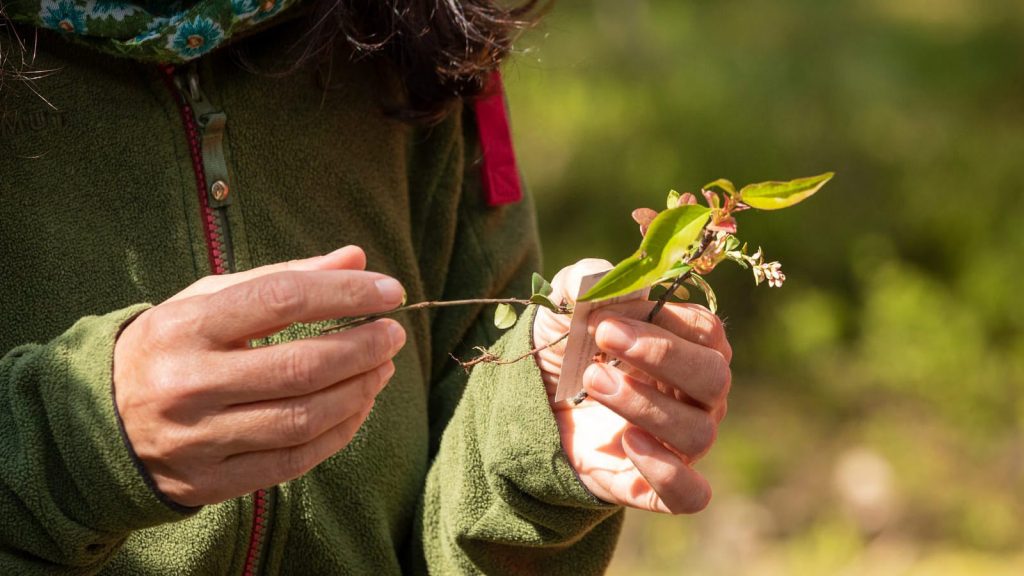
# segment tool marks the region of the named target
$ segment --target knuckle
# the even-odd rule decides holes
[[[690,316],[690,326],[697,338],[697,343],[707,347],[713,348],[724,339],[724,327],[720,319],[708,309],[703,306],[697,306],[691,309],[692,313]]]
[[[180,343],[192,333],[201,315],[196,309],[197,307],[188,302],[163,304],[152,309],[146,317],[145,330],[147,339],[153,344],[162,349],[173,347]]]
[[[255,283],[256,297],[263,305],[268,312],[275,316],[288,318],[294,316],[300,311],[302,304],[302,296],[299,284],[294,274],[280,273],[268,276]]]
[[[284,433],[287,438],[295,442],[302,442],[311,438],[314,434],[314,426],[315,424],[313,410],[308,402],[300,400],[292,403],[288,409]]]
[[[375,286],[371,289],[371,283],[368,277],[364,274],[349,273],[344,275],[341,284],[341,288],[339,293],[343,295],[345,303],[350,306],[357,306],[371,304],[381,299]]]
[[[301,269],[306,260],[297,258],[295,259],[291,259],[283,262],[280,266],[282,270],[294,270]]]
[[[314,388],[316,383],[321,364],[317,356],[305,353],[300,347],[289,346],[282,349],[283,358],[282,364],[286,381],[296,390],[305,391]]]
[[[201,278],[193,283],[190,287],[199,293],[204,293],[210,291],[215,288],[222,279],[212,275],[201,277]]]

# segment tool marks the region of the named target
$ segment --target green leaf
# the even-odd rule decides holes
[[[559,308],[548,296],[540,294],[533,294],[529,300],[529,302],[542,306],[551,310],[555,312],[559,312]]]
[[[689,264],[679,261],[668,270],[662,274],[662,276],[656,281],[659,282],[672,281],[690,271],[692,267]]]
[[[553,292],[553,288],[549,282],[542,276],[538,273],[534,272],[532,276],[532,293],[535,295],[548,296]]]
[[[681,194],[675,190],[670,190],[667,198],[666,205],[668,209],[670,209],[678,207],[680,202]]]
[[[764,182],[745,186],[740,192],[741,201],[754,208],[765,210],[774,210],[786,208],[796,204],[817,192],[822,187],[835,175],[832,171],[820,175],[783,182]]]
[[[694,273],[690,277],[687,282],[697,287],[701,288],[704,293],[708,306],[708,307],[713,314],[717,312],[718,307],[716,295],[711,287],[702,276]]]
[[[517,322],[517,314],[511,305],[503,303],[497,305],[495,312],[494,323],[497,328],[503,330],[510,328]]]
[[[731,196],[735,196],[737,193],[734,184],[730,180],[724,179],[719,179],[703,186],[702,190],[710,190],[714,188],[718,188]]]
[[[618,264],[579,299],[583,301],[601,300],[629,293],[654,284],[686,255],[703,230],[711,214],[710,209],[696,205],[686,205],[661,212],[650,225],[638,251]]]

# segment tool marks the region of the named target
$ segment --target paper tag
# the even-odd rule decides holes
[[[583,277],[581,283],[573,313],[561,369],[561,373],[554,398],[556,402],[573,398],[583,389],[583,373],[600,351],[593,338],[587,331],[588,318],[591,313],[611,304],[646,299],[649,292],[649,287],[625,295],[605,300],[579,302],[578,297],[584,294],[609,271],[605,271]],[[647,311],[640,311],[638,319],[645,317]]]

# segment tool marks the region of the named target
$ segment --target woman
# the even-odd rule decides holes
[[[501,137],[502,118],[474,113],[473,104],[532,7],[508,13],[483,0],[445,3],[345,1],[313,7],[281,0],[181,3],[36,0],[6,6],[22,37],[38,34],[31,74],[5,81],[0,188],[0,294],[5,320],[0,329],[0,518],[0,573],[139,574],[597,573],[608,564],[626,505],[670,513],[703,509],[711,492],[691,464],[709,448],[725,410],[730,350],[717,319],[699,306],[669,306],[653,326],[629,320],[647,303],[621,304],[589,320],[599,346],[625,363],[589,367],[584,380],[592,399],[575,409],[550,403],[564,348],[554,347],[514,366],[481,365],[468,376],[449,356],[470,357],[474,345],[511,358],[558,337],[566,320],[543,312],[499,336],[481,305],[420,311],[321,336],[318,322],[392,309],[401,302],[527,294],[530,273],[540,268],[532,206],[485,188],[480,143]],[[608,264],[588,260],[560,272],[556,292],[571,302],[580,276]]]

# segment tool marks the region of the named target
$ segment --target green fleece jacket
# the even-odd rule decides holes
[[[206,106],[226,121],[214,143],[188,122],[187,98],[173,84],[186,73],[96,54],[44,33],[34,67],[54,72],[30,84],[7,80],[0,91],[0,437],[0,574],[237,575],[254,566],[258,574],[581,574],[601,572],[607,564],[623,518],[619,509],[597,501],[579,482],[563,453],[536,364],[477,367],[469,377],[448,355],[471,356],[471,346],[491,345],[503,356],[519,355],[530,346],[529,317],[502,336],[491,325],[488,308],[464,307],[409,313],[399,317],[410,337],[396,359],[397,373],[352,443],[303,477],[252,496],[192,510],[176,507],[156,491],[122,435],[112,399],[112,350],[120,328],[136,315],[217,269],[243,269],[320,254],[350,243],[365,248],[369,269],[393,275],[403,283],[411,301],[527,294],[530,273],[539,267],[536,230],[530,201],[493,209],[485,205],[479,187],[475,130],[469,114],[454,114],[438,126],[419,129],[387,118],[381,104],[402,101],[398,83],[374,62],[335,59],[330,70],[305,68],[283,77],[246,71],[230,51],[215,52],[198,62],[197,76]],[[245,59],[267,70],[290,57],[282,52],[304,32],[302,21],[282,24],[241,44]],[[197,168],[223,179],[231,191],[226,199],[215,198]],[[311,326],[293,326],[264,344],[313,335]]]

